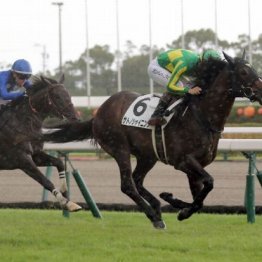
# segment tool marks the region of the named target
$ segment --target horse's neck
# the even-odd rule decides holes
[[[45,93],[41,92],[38,93],[30,98],[29,97],[28,103],[29,109],[34,113],[36,118],[38,118],[39,121],[42,121],[50,115],[49,108],[46,103],[46,97]]]
[[[46,117],[44,116],[40,113],[36,112],[34,107],[32,107],[32,104],[31,104],[28,99],[28,102],[20,104],[18,109],[16,110],[20,112],[21,112],[21,122],[23,122],[25,127],[28,125],[35,129],[35,130],[40,129],[41,129],[42,125],[43,122]]]
[[[230,89],[228,78],[223,78],[225,79],[218,79],[214,83],[211,90],[207,93],[204,99],[200,102],[200,106],[201,110],[208,120],[213,128],[217,130],[223,130],[225,124],[228,117],[230,113],[235,99],[229,95],[229,87]]]

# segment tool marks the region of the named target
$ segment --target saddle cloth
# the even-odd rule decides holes
[[[122,119],[121,124],[124,125],[142,128],[149,129],[154,129],[154,126],[148,125],[148,121],[153,113],[155,109],[158,104],[160,97],[152,94],[146,94],[148,95],[139,96],[129,107],[124,115]],[[169,106],[167,110],[171,111],[175,106],[182,102],[182,99],[179,99]],[[174,113],[173,111],[169,116],[165,116],[164,118],[165,118],[167,122],[163,127],[169,122],[172,117]]]

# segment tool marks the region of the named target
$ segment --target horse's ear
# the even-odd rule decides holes
[[[229,64],[233,65],[234,63],[234,62],[233,58],[228,55],[223,51],[222,51],[225,58]]]
[[[52,85],[52,83],[47,79],[43,76],[41,75],[40,77],[42,81],[43,82],[47,84],[48,85]]]
[[[58,82],[59,84],[63,84],[65,79],[65,78],[64,74],[62,74],[59,79]]]
[[[246,54],[245,49],[243,50],[242,59],[245,60],[246,60]]]

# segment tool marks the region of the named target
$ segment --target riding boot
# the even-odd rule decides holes
[[[167,122],[166,121],[163,116],[164,116],[164,113],[172,99],[173,98],[171,94],[167,92],[163,94],[163,95],[160,99],[158,104],[154,112],[148,122],[149,125],[153,125],[154,126],[159,125],[163,125]]]

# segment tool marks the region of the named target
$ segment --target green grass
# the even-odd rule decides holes
[[[142,213],[116,212],[102,212],[103,219],[96,219],[87,211],[71,214],[70,219],[62,217],[61,211],[35,210],[0,209],[0,261],[16,262],[45,261],[57,262],[100,261],[112,262],[121,261],[148,261],[152,262],[157,261],[174,262],[187,261],[192,262],[219,261],[228,262],[234,261],[243,262],[250,261],[254,262],[262,260],[262,217],[257,215],[255,224],[247,224],[245,215],[221,215],[197,214],[188,220],[181,222],[177,221],[176,214],[163,213],[163,217],[167,225],[167,230],[156,230]]]

